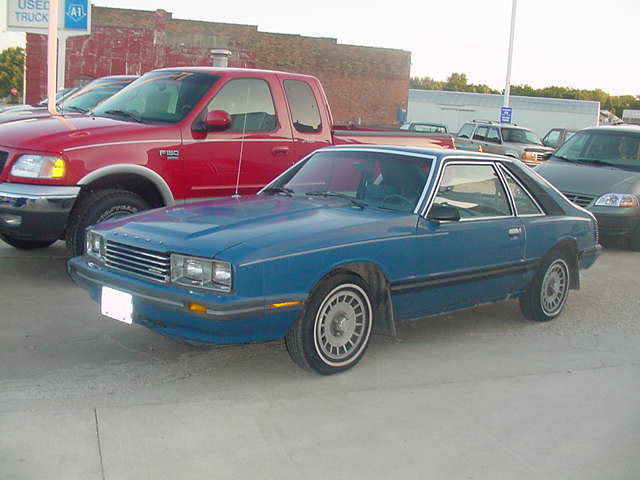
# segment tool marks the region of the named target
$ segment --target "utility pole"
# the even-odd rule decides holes
[[[49,10],[47,62],[47,88],[48,110],[51,115],[57,115],[56,100],[57,61],[58,19],[58,0],[50,0],[49,6]]]
[[[507,66],[506,82],[504,94],[504,107],[508,107],[510,103],[510,94],[511,72],[513,51],[513,47],[515,26],[517,4],[517,0],[512,0],[511,26],[510,31]]]

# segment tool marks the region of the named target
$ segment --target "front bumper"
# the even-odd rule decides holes
[[[633,234],[636,229],[640,227],[640,208],[594,207],[589,208],[596,218],[598,222],[598,226],[599,234],[604,237],[627,237]]]
[[[0,183],[0,232],[19,238],[29,240],[51,240],[59,238],[64,232],[69,214],[80,191],[80,187],[74,186],[58,186]]]
[[[156,283],[137,278],[107,269],[85,257],[75,257],[68,261],[68,271],[75,283],[82,288],[88,291],[92,299],[101,303],[102,287],[107,286],[133,295],[134,322],[181,342],[195,344],[224,344],[274,340],[282,338],[300,311],[304,298],[295,298],[302,303],[296,306],[274,309],[266,306],[279,302],[295,300],[291,297],[274,299],[264,298],[241,298],[209,292],[202,292],[167,284]],[[189,311],[187,307],[188,303],[197,303],[206,306],[206,313],[199,314]]]

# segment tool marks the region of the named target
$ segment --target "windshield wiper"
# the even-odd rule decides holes
[[[61,113],[70,112],[68,111],[78,112],[84,114],[88,113],[88,109],[76,106],[69,106],[65,107],[64,105],[61,105],[60,108]]]
[[[108,110],[104,112],[104,114],[109,115],[122,117],[131,119],[132,120],[139,123],[143,123],[143,122],[142,118],[138,115],[128,111],[120,110],[114,109],[116,110]]]
[[[367,205],[367,204],[357,200],[352,197],[348,195],[337,192],[327,191],[311,191],[309,192],[305,192],[305,195],[310,196],[321,196],[327,198],[331,197],[334,198],[339,198],[343,199],[348,200],[354,205],[362,209],[364,209]]]
[[[292,189],[280,186],[274,186],[272,187],[266,188],[262,191],[263,193],[278,194],[283,194],[287,196],[291,196],[295,192]]]
[[[614,164],[607,162],[603,160],[595,159],[582,159],[583,162],[587,163],[591,163],[599,165],[608,166],[615,166]]]
[[[579,160],[577,159],[571,159],[567,157],[555,154],[552,154],[553,157],[556,158],[572,163],[579,163]]]

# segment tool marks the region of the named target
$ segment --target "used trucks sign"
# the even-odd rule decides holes
[[[50,0],[7,0],[7,30],[47,34],[49,17]],[[65,32],[66,36],[81,35],[89,33],[90,29],[91,6],[89,0],[59,0],[60,11],[59,15],[60,21],[59,28]]]

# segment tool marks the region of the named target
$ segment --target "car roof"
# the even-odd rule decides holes
[[[502,128],[510,128],[531,131],[529,128],[522,126],[514,124],[503,123],[491,121],[472,120],[464,123],[469,124],[487,126],[492,126]]]
[[[323,148],[317,151],[346,150],[353,151],[395,153],[405,153],[420,155],[432,156],[441,159],[448,157],[462,157],[466,159],[492,161],[501,161],[507,163],[513,162],[512,158],[494,154],[462,150],[431,148],[410,147],[387,145],[337,145]]]
[[[640,134],[640,125],[624,124],[619,124],[617,125],[605,125],[589,127],[583,129],[580,131],[601,131],[618,132],[633,133]]]

